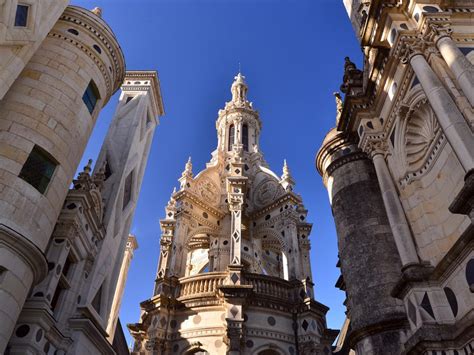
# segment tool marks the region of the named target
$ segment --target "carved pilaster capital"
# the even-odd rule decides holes
[[[402,63],[407,65],[411,60],[412,58],[418,55],[425,55],[425,51],[429,47],[430,41],[426,37],[418,36],[415,38],[410,38],[408,37],[402,38],[401,48],[398,54]]]
[[[431,29],[434,40],[436,42],[442,38],[447,37],[451,37],[453,31],[449,24],[430,24],[430,29]]]
[[[388,143],[384,140],[371,140],[369,141],[368,141],[364,148],[364,150],[372,159],[377,155],[382,155],[384,158],[388,153]]]

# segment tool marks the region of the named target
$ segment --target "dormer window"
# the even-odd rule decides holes
[[[242,139],[243,147],[244,151],[248,152],[249,150],[249,144],[248,129],[248,125],[246,124],[244,124],[242,128]]]
[[[235,127],[232,123],[229,128],[228,145],[228,151],[231,151],[232,149],[232,145],[234,144],[235,128]]]
[[[17,6],[15,18],[15,26],[18,27],[27,27],[28,22],[28,18],[29,6],[27,5],[18,4]]]

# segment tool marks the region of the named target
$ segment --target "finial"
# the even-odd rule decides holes
[[[191,177],[193,176],[192,169],[192,164],[191,157],[189,157],[186,164],[185,163],[185,168],[182,174],[182,177]]]
[[[92,9],[91,12],[98,16],[98,17],[102,17],[102,9],[100,7],[96,7]]]
[[[291,173],[287,163],[286,159],[284,159],[283,172],[282,176],[281,177],[281,183],[286,191],[292,191],[295,184],[295,183],[291,175]]]
[[[192,171],[192,164],[191,155],[188,159],[188,160],[185,166],[185,170],[188,171]]]
[[[288,165],[287,166],[287,161],[288,160],[284,159],[283,172],[284,176],[286,175],[290,175],[290,171]]]
[[[176,201],[174,197],[174,196],[176,192],[176,187],[174,187],[173,190],[172,195],[171,193],[170,200],[168,202],[166,209],[174,208],[176,205]],[[167,213],[168,215],[168,210]]]
[[[238,72],[241,73],[241,63],[239,60],[238,64],[239,68]]]
[[[93,160],[91,159],[89,159],[87,165],[83,167],[83,172],[88,174],[90,173],[92,169],[91,168]]]

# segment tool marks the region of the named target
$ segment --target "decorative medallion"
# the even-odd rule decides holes
[[[261,182],[256,188],[255,199],[255,204],[260,207],[262,207],[270,203],[275,199],[278,189],[278,185],[275,181],[269,180]]]
[[[199,195],[200,196],[206,201],[212,204],[217,204],[219,201],[219,189],[215,183],[214,183],[208,178],[203,177],[199,182],[197,185],[197,191]]]

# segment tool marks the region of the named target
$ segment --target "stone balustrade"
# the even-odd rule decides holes
[[[218,290],[218,286],[223,285],[226,277],[227,277],[227,273],[223,272],[210,272],[208,273],[195,275],[187,277],[181,278],[179,280],[180,287],[178,297],[180,299],[190,298],[197,297],[210,296],[215,295]]]
[[[179,287],[177,297],[179,300],[183,300],[200,297],[215,296],[218,294],[219,286],[224,285],[227,277],[227,272],[211,272],[185,277],[179,279]],[[244,275],[244,283],[253,286],[253,292],[259,296],[271,297],[286,300],[293,300],[297,295],[300,288],[288,281],[265,275],[246,273]]]
[[[253,292],[258,295],[273,297],[285,300],[293,300],[297,292],[298,288],[288,281],[274,277],[265,275],[255,274],[245,274],[245,279],[247,284],[253,285]]]

